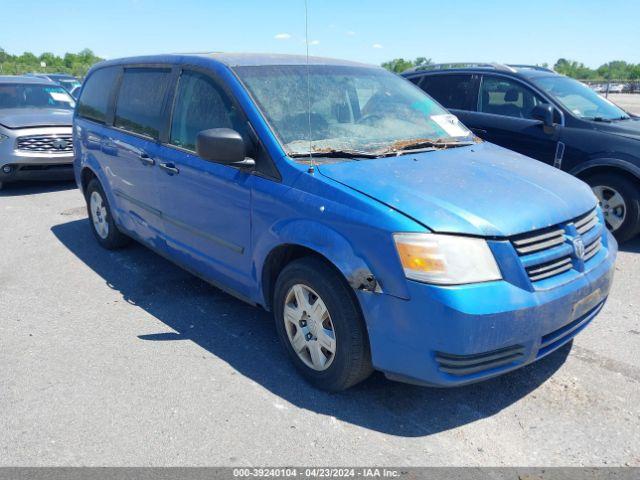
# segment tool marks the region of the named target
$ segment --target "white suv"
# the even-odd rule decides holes
[[[4,183],[25,179],[44,180],[73,179],[72,115],[75,103],[72,97],[60,86],[46,79],[22,76],[0,76],[0,189]]]

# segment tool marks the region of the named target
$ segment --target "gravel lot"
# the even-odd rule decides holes
[[[640,115],[640,94],[610,94],[607,98],[622,108],[630,112],[635,114]]]
[[[137,244],[120,252],[101,251],[91,235],[80,193],[68,184],[7,186],[0,198],[0,465],[22,466],[69,465],[361,465],[609,465],[640,465],[640,238],[622,247],[614,290],[603,312],[575,341],[573,349],[564,348],[536,364],[491,381],[459,389],[439,390],[393,383],[378,375],[345,393],[330,395],[310,388],[294,373],[278,343],[270,316],[212,288]]]

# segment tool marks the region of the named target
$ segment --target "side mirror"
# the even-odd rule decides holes
[[[242,137],[236,130],[225,128],[214,128],[198,132],[196,142],[196,152],[202,159],[217,163],[226,164],[241,164],[245,161],[246,151],[246,147]]]
[[[554,111],[553,106],[547,103],[543,103],[535,106],[532,111],[531,114],[534,119],[542,121],[543,125],[546,127],[553,127],[554,123]]]

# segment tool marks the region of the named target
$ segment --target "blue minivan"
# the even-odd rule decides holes
[[[531,363],[571,341],[599,313],[611,288],[617,244],[606,228],[597,200],[587,184],[563,172],[477,138],[452,115],[412,83],[377,67],[352,62],[295,56],[214,53],[139,57],[102,62],[88,72],[74,116],[75,176],[87,202],[91,226],[99,245],[112,250],[134,239],[236,297],[274,312],[276,329],[291,360],[304,377],[317,387],[336,391],[355,385],[376,369],[397,380],[436,386],[461,385],[489,378]]]

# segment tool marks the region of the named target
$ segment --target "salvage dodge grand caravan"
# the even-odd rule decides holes
[[[411,83],[380,68],[342,61],[292,56],[236,54],[203,54],[143,57],[103,62],[92,69],[85,81],[74,117],[75,176],[87,200],[90,223],[98,243],[109,249],[120,247],[133,238],[230,294],[274,312],[276,328],[289,357],[304,377],[320,388],[337,391],[356,384],[377,368],[393,379],[442,386],[460,385],[492,377],[528,364],[566,344],[599,313],[611,287],[617,244],[606,229],[596,198],[587,185],[565,173],[474,137],[457,119]]]

